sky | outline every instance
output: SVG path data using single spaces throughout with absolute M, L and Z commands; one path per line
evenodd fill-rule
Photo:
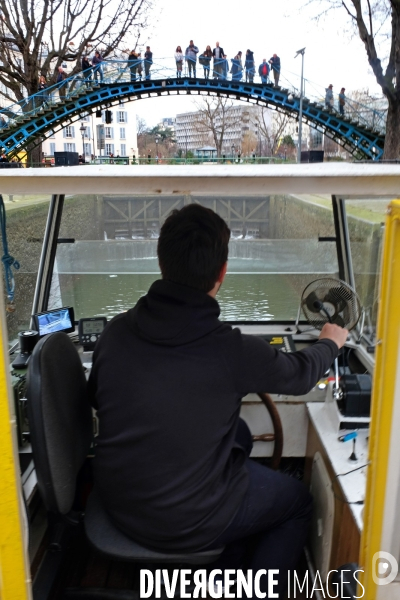
M 147 39 L 141 38 L 141 47 L 149 43 L 153 52 L 154 63 L 161 57 L 171 57 L 171 67 L 175 67 L 173 56 L 177 45 L 181 45 L 183 52 L 192 38 L 202 53 L 208 43 L 213 49 L 217 40 L 230 59 L 240 50 L 245 54 L 247 48 L 254 51 L 256 66 L 276 53 L 280 56 L 282 67 L 280 84 L 285 87 L 300 86 L 301 57 L 294 58 L 297 50 L 305 47 L 304 77 L 311 82 L 305 84 L 305 94 L 321 93 L 332 82 L 335 95 L 339 92 L 341 87 L 345 87 L 348 94 L 352 90 L 368 88 L 370 92 L 379 94 L 380 89 L 369 66 L 363 44 L 357 36 L 352 37 L 349 32 L 348 17 L 343 9 L 331 12 L 328 17 L 317 23 L 313 18 L 319 11 L 318 0 L 310 6 L 306 0 L 213 0 L 209 2 L 186 0 L 154 0 L 155 4 Z M 137 114 L 145 120 L 148 126 L 154 126 L 164 117 L 173 117 L 179 113 L 196 110 L 193 96 L 141 99 L 136 105 Z

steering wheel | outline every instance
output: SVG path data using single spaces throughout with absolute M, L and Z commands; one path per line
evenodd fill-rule
M 283 444 L 283 431 L 281 419 L 274 402 L 269 394 L 265 393 L 257 393 L 266 408 L 271 418 L 273 426 L 274 433 L 269 433 L 252 436 L 253 441 L 274 442 L 274 449 L 270 466 L 273 470 L 277 470 L 282 456 Z

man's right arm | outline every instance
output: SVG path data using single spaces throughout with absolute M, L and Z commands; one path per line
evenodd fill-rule
M 255 336 L 242 335 L 242 367 L 241 371 L 242 377 L 241 385 L 244 393 L 257 392 L 265 392 L 286 394 L 301 395 L 309 392 L 332 364 L 337 355 L 339 350 L 345 343 L 348 331 L 332 324 L 326 324 L 322 330 L 318 342 L 303 350 L 291 353 L 287 353 L 279 351 L 265 341 Z

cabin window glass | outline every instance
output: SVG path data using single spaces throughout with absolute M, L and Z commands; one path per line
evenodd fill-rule
M 10 254 L 20 263 L 20 270 L 13 270 L 15 281 L 14 311 L 7 311 L 7 320 L 8 338 L 11 346 L 17 339 L 18 332 L 29 328 L 36 282 L 50 198 L 48 195 L 14 195 L 3 194 L 6 209 L 8 246 Z
M 374 335 L 377 322 L 378 299 L 380 279 L 382 246 L 384 231 L 385 212 L 389 203 L 388 198 L 378 198 L 346 200 L 346 211 L 350 242 L 351 256 L 356 289 L 366 313 L 365 326 L 365 332 Z
M 224 218 L 231 230 L 231 237 L 227 277 L 218 296 L 222 319 L 229 321 L 294 321 L 297 315 L 301 294 L 306 285 L 318 277 L 338 276 L 336 245 L 334 241 L 319 241 L 319 238 L 334 238 L 334 224 L 330 196 L 253 196 L 241 197 L 229 196 L 207 197 L 184 195 L 165 196 L 113 195 L 82 196 L 66 197 L 59 237 L 76 240 L 72 243 L 58 244 L 49 309 L 68 304 L 74 306 L 76 318 L 100 315 L 110 317 L 133 306 L 160 275 L 156 252 L 160 227 L 171 211 L 194 201 L 210 208 Z

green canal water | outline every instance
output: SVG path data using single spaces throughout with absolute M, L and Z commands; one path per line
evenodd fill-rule
M 290 280 L 290 276 L 283 277 L 279 275 L 251 274 L 228 274 L 217 297 L 221 310 L 221 319 L 228 321 L 248 321 L 291 320 L 296 318 L 299 302 L 299 296 Z M 103 315 L 110 319 L 117 314 L 134 306 L 140 297 L 146 294 L 151 284 L 160 277 L 154 274 L 125 274 L 111 275 L 86 274 L 82 275 L 60 275 L 60 284 L 62 291 L 62 304 L 74 306 L 76 318 Z

